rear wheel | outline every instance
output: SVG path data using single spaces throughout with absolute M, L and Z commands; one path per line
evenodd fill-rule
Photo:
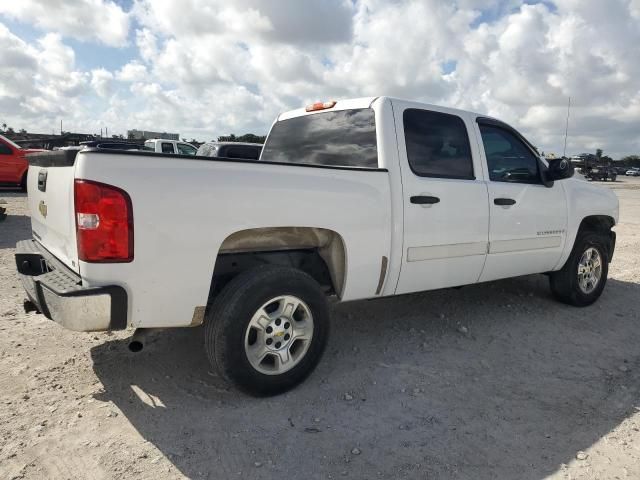
M 26 192 L 27 190 L 27 173 L 29 172 L 25 172 L 22 177 L 21 179 L 20 186 L 21 191 Z
M 608 272 L 608 240 L 603 234 L 595 232 L 584 232 L 579 234 L 570 257 L 562 269 L 550 274 L 550 286 L 555 297 L 562 302 L 576 306 L 588 306 L 595 302 L 600 296 L 606 283 Z
M 242 390 L 253 395 L 271 395 L 283 392 L 295 386 L 307 377 L 319 362 L 327 341 L 329 329 L 329 317 L 328 306 L 325 296 L 317 282 L 305 273 L 295 269 L 276 266 L 264 266 L 241 273 L 226 286 L 216 299 L 206 318 L 205 345 L 210 362 L 222 377 Z

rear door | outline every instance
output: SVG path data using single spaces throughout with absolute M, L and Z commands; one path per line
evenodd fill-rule
M 401 271 L 396 293 L 405 293 L 474 283 L 478 281 L 486 256 L 488 237 L 488 193 L 483 177 L 471 118 L 446 109 L 428 109 L 406 102 L 393 100 L 393 106 L 399 150 L 404 206 L 404 244 Z
M 476 128 L 482 140 L 483 154 L 488 171 L 488 177 L 490 217 L 490 247 L 481 281 L 486 281 L 520 275 L 545 272 L 553 269 L 561 256 L 566 238 L 567 208 L 562 182 L 556 182 L 549 188 L 543 184 L 537 154 L 525 143 L 517 132 L 500 122 L 479 119 Z
M 30 162 L 28 180 L 28 201 L 34 238 L 56 257 L 74 271 L 79 272 L 77 253 L 74 208 L 74 162 L 77 151 L 58 151 L 28 156 Z

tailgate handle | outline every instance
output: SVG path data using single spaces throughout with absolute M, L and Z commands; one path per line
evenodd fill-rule
M 40 170 L 38 174 L 38 190 L 45 193 L 46 189 L 47 175 L 47 170 Z

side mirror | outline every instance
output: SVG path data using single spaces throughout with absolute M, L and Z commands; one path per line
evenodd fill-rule
M 557 180 L 561 180 L 569 178 L 573 176 L 575 171 L 574 167 L 568 159 L 564 158 L 557 159 L 548 159 L 548 167 L 544 173 L 545 178 L 548 182 L 552 182 Z

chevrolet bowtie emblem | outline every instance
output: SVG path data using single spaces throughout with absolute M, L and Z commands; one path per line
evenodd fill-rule
M 284 331 L 281 331 L 277 332 L 273 335 L 278 337 L 282 337 L 286 334 L 285 333 Z
M 38 208 L 39 211 L 44 218 L 48 217 L 47 216 L 47 206 L 44 201 L 41 200 L 39 203 Z

